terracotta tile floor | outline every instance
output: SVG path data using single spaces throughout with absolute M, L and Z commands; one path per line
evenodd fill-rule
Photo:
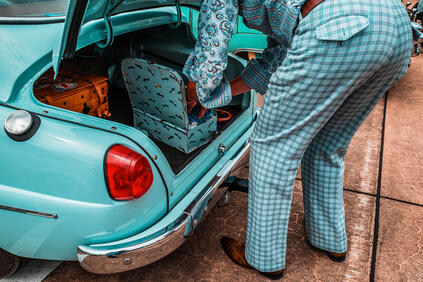
M 376 281 L 423 281 L 423 69 L 423 55 L 412 60 L 411 66 L 405 77 L 396 85 L 378 105 L 362 126 L 354 138 L 346 158 L 345 191 L 344 196 L 349 247 L 346 261 L 342 263 L 335 263 L 329 260 L 324 253 L 309 248 L 305 242 L 305 232 L 303 224 L 303 211 L 301 187 L 301 180 L 296 180 L 288 238 L 287 266 L 284 281 L 369 281 L 373 276 Z M 124 273 L 104 276 L 96 275 L 86 272 L 76 262 L 64 262 L 44 280 L 47 281 L 84 281 L 88 280 L 117 281 L 262 281 L 266 280 L 254 271 L 243 269 L 233 264 L 224 254 L 218 243 L 222 235 L 245 239 L 247 204 L 247 195 L 235 191 L 232 195 L 232 204 L 224 208 L 216 208 L 200 226 L 194 235 L 178 250 L 161 260 L 144 268 Z M 248 174 L 248 166 L 239 174 L 245 178 Z

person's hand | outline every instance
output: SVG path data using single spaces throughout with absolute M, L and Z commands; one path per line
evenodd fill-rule
M 188 114 L 196 107 L 200 107 L 200 109 L 197 116 L 198 116 L 199 119 L 201 119 L 205 116 L 204 115 L 208 109 L 203 107 L 198 101 L 192 100 L 187 102 L 187 106 Z
M 207 110 L 207 108 L 205 108 L 199 103 L 196 88 L 196 83 L 194 82 L 189 82 L 187 83 L 186 92 L 187 106 L 188 114 L 197 106 L 201 107 L 198 116 L 199 119 L 203 118 L 204 115 Z

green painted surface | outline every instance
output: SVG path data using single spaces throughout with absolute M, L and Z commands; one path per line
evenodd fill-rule
M 250 50 L 256 52 L 262 52 L 266 48 L 267 44 L 267 36 L 256 30 L 248 28 L 243 22 L 241 17 L 238 17 L 237 31 L 234 33 L 229 45 L 229 52 L 234 53 L 241 51 L 245 51 Z M 199 12 L 194 9 L 186 7 L 182 7 L 183 19 L 184 20 L 190 23 L 194 36 L 197 38 L 198 34 L 198 22 Z

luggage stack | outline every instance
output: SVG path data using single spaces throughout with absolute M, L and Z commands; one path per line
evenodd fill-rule
M 40 102 L 57 107 L 66 109 L 72 111 L 102 118 L 109 118 L 111 115 L 109 111 L 108 98 L 108 78 L 98 75 L 78 72 L 66 71 L 61 71 L 55 81 L 53 71 L 48 71 L 41 77 L 37 81 L 34 86 L 34 95 Z

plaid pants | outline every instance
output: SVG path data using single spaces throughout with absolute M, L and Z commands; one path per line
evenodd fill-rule
M 302 159 L 302 179 L 307 236 L 312 245 L 325 250 L 340 253 L 347 250 L 343 196 L 344 156 L 355 132 L 386 91 L 404 74 L 408 66 L 411 52 L 411 30 L 409 21 L 400 0 L 352 0 L 348 1 L 326 0 L 311 11 L 309 15 L 299 22 L 291 47 L 282 63 L 272 77 L 251 140 L 246 257 L 249 263 L 260 271 L 275 271 L 285 268 L 286 241 L 293 186 L 298 166 Z

